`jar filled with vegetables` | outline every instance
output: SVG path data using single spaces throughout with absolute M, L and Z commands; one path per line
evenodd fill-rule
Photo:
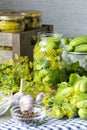
M 79 62 L 79 65 L 85 69 L 86 71 L 87 69 L 87 35 L 81 35 L 71 38 L 63 38 L 62 41 L 65 45 L 66 46 L 67 56 L 67 63 L 71 64 L 69 63 Z
M 46 86 L 47 85 L 51 86 L 51 87 L 55 88 L 57 87 L 57 83 L 62 82 L 60 81 L 65 81 L 66 79 L 66 73 L 65 68 L 66 70 L 66 64 L 62 56 L 63 50 L 64 52 L 64 47 L 62 43 L 61 44 L 62 33 L 39 33 L 38 39 L 36 44 L 34 48 L 34 77 L 35 82 L 39 84 L 39 85 L 43 85 L 42 84 Z
M 17 13 L 12 14 L 10 13 L 6 14 L 2 13 L 4 14 L 0 14 L 0 31 L 2 32 L 15 33 L 19 33 L 24 31 L 25 23 L 24 24 L 24 19 L 25 17 L 20 14 L 15 14 Z
M 21 13 L 24 17 L 25 15 L 25 31 L 26 31 L 37 28 L 41 27 L 42 23 L 41 19 L 42 13 L 40 11 L 26 10 L 22 11 L 24 10 L 21 11 L 21 10 L 17 12 Z

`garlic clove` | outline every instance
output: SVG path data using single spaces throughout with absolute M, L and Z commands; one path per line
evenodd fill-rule
M 25 94 L 23 93 L 19 92 L 13 95 L 13 97 L 12 104 L 15 105 L 19 105 L 19 102 L 20 98 Z
M 26 95 L 22 96 L 19 102 L 19 105 L 21 109 L 21 111 L 32 111 L 34 102 L 34 100 L 31 95 Z
M 42 102 L 42 100 L 45 95 L 43 92 L 40 92 L 36 97 L 36 104 L 40 105 Z

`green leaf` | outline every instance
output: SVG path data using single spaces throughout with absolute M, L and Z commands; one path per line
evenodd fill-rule
M 72 71 L 70 70 L 75 71 L 77 70 L 79 66 L 79 62 L 73 62 L 75 63 L 68 64 L 67 68 L 68 66 L 68 70 Z

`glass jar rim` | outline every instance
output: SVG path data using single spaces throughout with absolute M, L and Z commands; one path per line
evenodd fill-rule
M 40 32 L 38 33 L 38 37 L 41 36 L 43 38 L 52 36 L 53 38 L 53 36 L 56 37 L 62 38 L 63 37 L 63 33 L 61 32 L 58 33 L 54 32 Z

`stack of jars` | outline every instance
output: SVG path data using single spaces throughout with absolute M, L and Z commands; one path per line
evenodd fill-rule
M 38 28 L 42 26 L 41 17 L 42 13 L 39 11 L 23 10 L 17 10 L 19 11 L 15 10 L 17 11 L 13 10 L 9 10 L 5 11 L 0 11 L 0 31 L 3 32 L 15 33 L 19 33 L 24 31 L 28 31 L 32 29 Z

